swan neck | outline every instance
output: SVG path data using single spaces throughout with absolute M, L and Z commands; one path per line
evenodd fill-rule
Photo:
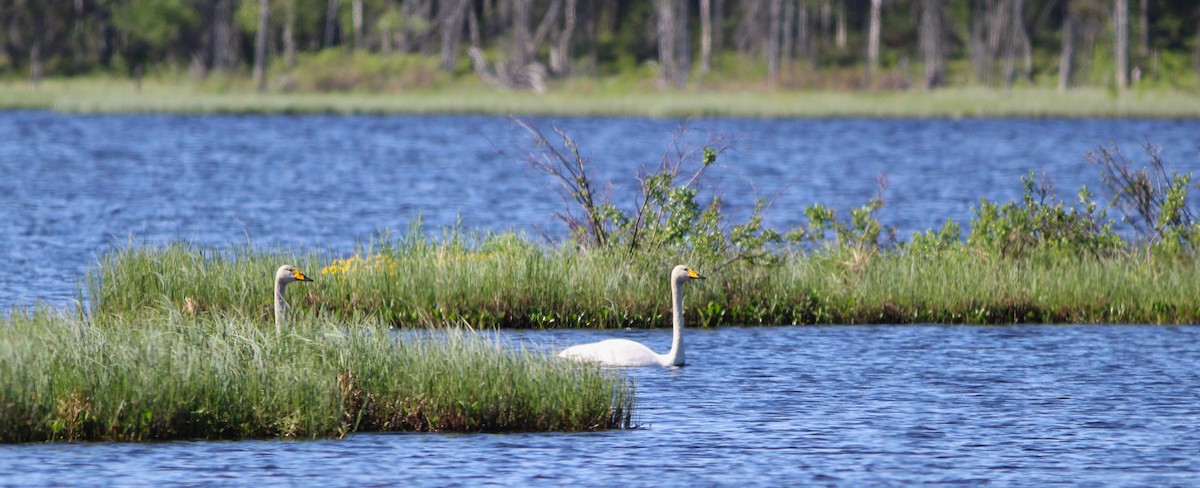
M 286 284 L 283 280 L 277 279 L 274 288 L 274 312 L 277 334 L 281 334 L 283 326 L 285 311 L 286 307 L 284 297 L 285 288 Z
M 683 294 L 682 292 L 683 282 L 672 279 L 671 285 L 672 295 L 672 310 L 673 332 L 672 345 L 670 350 L 665 359 L 667 364 L 671 366 L 683 366 L 685 362 L 684 344 L 682 339 L 683 319 Z

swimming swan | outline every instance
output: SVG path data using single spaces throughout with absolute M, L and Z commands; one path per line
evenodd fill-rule
M 685 282 L 694 279 L 707 279 L 690 268 L 680 265 L 673 268 L 671 276 L 673 333 L 672 347 L 666 355 L 658 354 L 643 344 L 625 339 L 613 339 L 587 344 L 572 346 L 560 352 L 558 356 L 584 361 L 598 362 L 605 365 L 626 367 L 659 365 L 666 366 L 681 366 L 685 365 L 684 345 L 682 340 L 683 318 L 683 302 L 682 289 Z
M 283 328 L 285 309 L 286 307 L 284 297 L 285 288 L 288 283 L 299 281 L 314 281 L 292 265 L 284 265 L 278 268 L 275 278 L 274 295 L 274 311 L 277 333 L 281 333 Z

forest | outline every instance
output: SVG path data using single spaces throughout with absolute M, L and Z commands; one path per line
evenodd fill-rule
M 819 90 L 930 90 L 945 86 L 1056 87 L 1059 91 L 1084 86 L 1121 90 L 1137 86 L 1187 91 L 1200 87 L 1200 6 L 1188 0 L 573 0 L 5 0 L 0 3 L 0 78 L 37 83 L 46 78 L 98 75 L 128 77 L 156 76 L 171 79 L 247 79 L 262 91 L 398 91 L 434 87 L 461 79 L 509 89 L 542 92 L 555 83 L 581 79 L 651 79 L 661 89 L 685 88 Z

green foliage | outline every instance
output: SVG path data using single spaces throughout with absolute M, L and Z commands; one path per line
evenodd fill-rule
M 910 252 L 917 255 L 931 255 L 959 247 L 963 244 L 961 229 L 957 222 L 948 219 L 940 230 L 935 231 L 931 229 L 923 232 L 915 233 L 910 241 L 904 247 Z
M 887 184 L 886 179 L 881 176 L 878 180 L 878 192 L 867 204 L 850 209 L 850 218 L 846 220 L 838 219 L 836 210 L 820 204 L 814 204 L 806 207 L 805 213 L 809 220 L 807 226 L 794 229 L 787 234 L 788 239 L 797 243 L 819 243 L 824 242 L 837 248 L 850 249 L 860 253 L 875 253 L 883 246 L 895 239 L 895 230 L 884 226 L 875 215 L 886 204 L 882 196 Z M 834 241 L 828 241 L 831 233 Z
M 1124 157 L 1117 147 L 1100 147 L 1094 152 L 1087 153 L 1086 157 L 1090 163 L 1101 168 L 1104 184 L 1111 196 L 1113 205 L 1123 213 L 1123 221 L 1133 227 L 1140 237 L 1141 244 L 1148 245 L 1150 252 L 1165 256 L 1178 256 L 1195 254 L 1200 248 L 1200 221 L 1196 217 L 1198 211 L 1188 206 L 1189 189 L 1195 187 L 1200 188 L 1200 183 L 1193 183 L 1193 175 L 1166 169 L 1158 147 L 1147 142 L 1143 145 L 1148 157 L 1147 163 L 1139 168 Z
M 760 199 L 744 223 L 728 224 L 719 195 L 711 196 L 706 204 L 700 198 L 700 186 L 705 172 L 716 164 L 725 147 L 719 139 L 709 139 L 698 150 L 688 144 L 684 133 L 678 134 L 655 171 L 639 177 L 639 193 L 635 198 L 635 208 L 623 209 L 598 196 L 595 190 L 597 186 L 588 175 L 588 161 L 568 134 L 557 129 L 563 150 L 558 150 L 540 130 L 520 121 L 514 121 L 531 136 L 532 149 L 520 158 L 533 167 L 553 177 L 560 183 L 564 197 L 582 212 L 584 216 L 576 216 L 571 207 L 559 214 L 570 229 L 572 239 L 580 246 L 611 251 L 620 251 L 628 255 L 669 253 L 682 256 L 693 256 L 705 262 L 727 259 L 759 259 L 768 257 L 772 245 L 782 241 L 782 234 L 762 226 L 762 217 L 768 202 Z
M 296 66 L 290 70 L 285 87 L 290 90 L 306 92 L 353 92 L 358 91 L 395 92 L 436 87 L 449 80 L 449 76 L 441 71 L 435 59 L 414 55 L 382 55 L 359 51 L 348 53 L 340 49 L 330 49 L 298 57 Z
M 199 21 L 199 15 L 188 4 L 185 0 L 131 0 L 127 2 L 119 2 L 113 8 L 113 23 L 116 28 L 136 39 L 147 43 L 154 48 L 163 48 L 175 41 L 188 30 L 196 26 Z
M 1044 176 L 1039 182 L 1031 172 L 1021 180 L 1025 191 L 1021 202 L 997 203 L 982 199 L 979 207 L 975 208 L 967 241 L 968 246 L 1005 258 L 1022 258 L 1037 254 L 1085 256 L 1101 257 L 1110 255 L 1122 248 L 1123 241 L 1113 228 L 1113 224 L 1104 210 L 1098 210 L 1089 190 L 1083 186 L 1078 195 L 1080 208 L 1068 206 L 1054 196 L 1052 183 Z
M 169 58 L 176 54 L 174 49 L 180 39 L 192 35 L 201 22 L 198 13 L 184 0 L 133 0 L 114 4 L 112 12 L 112 23 L 116 30 L 129 36 L 130 41 L 122 46 L 121 52 L 131 68 L 140 67 L 156 58 L 160 59 Z

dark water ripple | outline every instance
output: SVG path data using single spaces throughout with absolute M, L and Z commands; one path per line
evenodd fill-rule
M 79 278 L 105 250 L 134 238 L 152 242 L 183 240 L 218 246 L 245 244 L 328 250 L 343 256 L 381 229 L 405 230 L 420 215 L 433 233 L 459 222 L 466 229 L 526 231 L 535 236 L 562 236 L 563 228 L 553 215 L 562 207 L 554 182 L 496 151 L 519 153 L 526 140 L 505 118 L 472 116 L 403 116 L 399 117 L 275 116 L 73 115 L 42 112 L 0 112 L 0 235 L 0 264 L 0 310 L 38 302 L 70 303 Z M 574 135 L 591 163 L 596 181 L 612 180 L 615 203 L 631 204 L 638 168 L 655 168 L 680 126 L 692 128 L 687 143 L 701 145 L 706 134 L 722 134 L 734 144 L 709 175 L 708 190 L 719 188 L 729 214 L 742 217 L 754 207 L 754 198 L 777 196 L 766 223 L 783 228 L 804 223 L 803 207 L 819 202 L 841 209 L 862 205 L 875 193 L 876 175 L 885 174 L 890 182 L 880 219 L 897 228 L 902 238 L 953 219 L 966 224 L 980 198 L 1007 201 L 1021 195 L 1020 176 L 1044 171 L 1055 180 L 1063 198 L 1072 202 L 1079 185 L 1099 188 L 1099 172 L 1085 163 L 1083 152 L 1114 141 L 1136 160 L 1144 160 L 1139 145 L 1146 138 L 1163 147 L 1166 160 L 1180 170 L 1197 170 L 1200 120 L 1048 120 L 708 119 L 688 121 L 623 118 L 533 119 L 545 129 L 558 125 Z
M 596 433 L 483 435 L 375 434 L 328 441 L 177 442 L 156 444 L 63 444 L 0 446 L 0 485 L 192 485 L 196 484 L 473 486 L 484 485 L 686 486 L 779 485 L 853 486 L 934 484 L 1012 486 L 1194 486 L 1200 482 L 1200 328 L 1149 326 L 1021 326 L 1001 327 L 939 326 L 729 328 L 687 331 L 689 365 L 681 369 L 648 368 L 629 371 L 638 385 L 640 430 Z M 508 337 L 546 348 L 619 335 L 665 349 L 669 330 L 501 332 Z

